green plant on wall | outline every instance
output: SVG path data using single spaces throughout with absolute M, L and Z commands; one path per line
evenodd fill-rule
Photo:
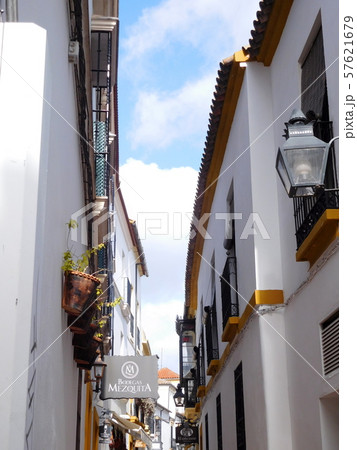
M 62 269 L 65 273 L 67 272 L 74 271 L 85 272 L 89 265 L 90 257 L 97 254 L 99 250 L 100 250 L 106 246 L 102 243 L 97 246 L 87 250 L 78 257 L 73 254 L 71 250 L 68 249 L 64 252 Z M 68 242 L 71 229 L 74 229 L 78 227 L 78 223 L 72 219 L 66 224 L 68 228 L 68 231 L 67 244 Z

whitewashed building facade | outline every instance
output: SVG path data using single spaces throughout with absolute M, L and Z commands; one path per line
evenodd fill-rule
M 292 1 L 267 0 L 260 2 L 249 45 L 220 64 L 194 207 L 194 216 L 206 229 L 205 236 L 193 226 L 195 233 L 189 244 L 186 271 L 186 295 L 184 315 L 180 321 L 185 338 L 181 340 L 184 369 L 181 373 L 181 382 L 185 388 L 186 415 L 199 422 L 200 448 L 205 449 L 333 449 L 338 448 L 338 194 L 338 142 L 331 146 L 324 192 L 311 200 L 289 198 L 278 176 L 275 166 L 278 149 L 285 141 L 283 134 L 294 108 L 301 109 L 309 120 L 315 120 L 314 133 L 326 142 L 338 134 L 338 50 L 338 1 Z M 194 329 L 194 342 L 188 347 L 188 336 Z
M 0 258 L 1 273 L 7 281 L 1 297 L 3 317 L 7 317 L 0 336 L 6 342 L 0 376 L 0 439 L 2 448 L 33 449 L 97 449 L 99 444 L 100 418 L 104 405 L 93 390 L 97 386 L 87 380 L 93 376 L 92 361 L 85 364 L 76 356 L 77 346 L 73 320 L 62 308 L 64 279 L 62 269 L 63 255 L 68 247 L 77 255 L 103 241 L 107 245 L 90 264 L 91 273 L 95 272 L 102 279 L 103 301 L 111 303 L 120 295 L 124 300 L 114 308 L 105 306 L 110 325 L 100 345 L 100 354 L 150 354 L 150 348 L 141 329 L 140 314 L 140 276 L 147 273 L 144 257 L 135 226 L 126 215 L 124 202 L 119 193 L 117 109 L 118 1 L 38 0 L 31 2 L 20 0 L 1 1 L 0 46 L 0 131 L 1 135 L 0 166 L 0 196 L 3 213 L 0 222 L 2 252 Z M 125 436 L 125 445 L 130 449 L 141 436 L 141 427 L 124 418 L 118 426 Z M 129 401 L 117 408 L 119 413 L 135 416 L 135 409 Z M 77 221 L 79 226 L 68 239 L 66 225 L 70 219 Z M 125 277 L 132 287 L 131 298 L 125 288 Z M 128 308 L 129 296 L 134 303 Z

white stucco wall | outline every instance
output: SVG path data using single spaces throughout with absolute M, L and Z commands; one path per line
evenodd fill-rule
M 198 310 L 196 320 L 197 342 L 201 328 L 202 311 L 199 303 L 210 304 L 210 270 L 208 262 L 215 256 L 218 334 L 222 334 L 219 275 L 223 271 L 226 255 L 223 247 L 224 221 L 213 220 L 214 213 L 225 211 L 228 190 L 234 183 L 235 211 L 243 214 L 243 220 L 236 220 L 236 251 L 241 314 L 255 289 L 282 289 L 286 304 L 276 309 L 272 308 L 261 317 L 251 316 L 245 330 L 237 336 L 232 345 L 229 356 L 202 403 L 201 422 L 204 428 L 205 414 L 209 414 L 209 442 L 213 447 L 217 441 L 216 412 L 215 402 L 218 394 L 222 396 L 223 448 L 235 448 L 234 370 L 242 360 L 247 448 L 262 449 L 330 449 L 337 440 L 336 414 L 338 401 L 338 372 L 326 379 L 322 374 L 320 323 L 338 309 L 338 249 L 337 244 L 321 266 L 321 261 L 310 270 L 307 262 L 296 262 L 295 230 L 292 200 L 288 198 L 275 170 L 275 160 L 278 148 L 283 142 L 284 122 L 288 121 L 294 107 L 300 107 L 300 65 L 320 20 L 323 27 L 330 115 L 336 135 L 338 128 L 338 96 L 337 33 L 338 1 L 323 2 L 302 0 L 294 2 L 271 66 L 265 68 L 262 63 L 248 62 L 212 206 L 208 232 L 212 239 L 205 239 L 198 281 Z M 269 240 L 258 234 L 241 239 L 246 217 L 252 212 L 258 213 L 269 235 Z M 227 344 L 220 342 L 220 357 Z
M 4 313 L 10 320 L 0 333 L 6 341 L 6 358 L 10 361 L 1 375 L 1 390 L 8 389 L 0 398 L 0 431 L 4 448 L 10 447 L 23 448 L 27 433 L 30 448 L 71 448 L 75 442 L 78 370 L 73 359 L 72 335 L 67 329 L 67 315 L 61 310 L 62 284 L 62 256 L 66 246 L 66 223 L 72 214 L 83 206 L 82 172 L 80 164 L 79 141 L 72 65 L 68 63 L 68 12 L 65 4 L 59 2 L 39 2 L 31 5 L 31 17 L 35 23 L 6 23 L 4 27 L 3 58 L 0 81 L 1 97 L 1 176 L 2 184 L 0 192 L 3 211 L 7 211 L 8 220 L 1 220 L 2 249 L 1 271 L 10 282 L 5 289 L 4 296 L 8 300 Z M 25 19 L 27 6 L 19 2 L 19 18 Z

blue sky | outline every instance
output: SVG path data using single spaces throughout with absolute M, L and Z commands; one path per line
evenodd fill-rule
M 183 313 L 185 267 L 191 211 L 193 207 L 199 168 L 207 132 L 210 109 L 220 62 L 248 44 L 256 13 L 259 8 L 259 1 L 240 0 L 120 0 L 119 7 L 120 22 L 118 95 L 119 99 L 119 142 L 121 187 L 130 218 L 136 220 L 143 245 L 150 275 L 148 279 L 142 279 L 142 310 L 143 324 L 153 352 L 160 356 L 160 366 L 178 370 L 178 343 L 175 331 L 175 317 Z
M 155 162 L 162 168 L 189 166 L 197 170 L 201 159 L 208 123 L 208 116 L 220 61 L 241 49 L 242 45 L 247 45 L 259 2 L 248 0 L 168 0 L 164 1 L 128 0 L 120 0 L 119 85 L 120 163 L 131 157 L 150 163 Z

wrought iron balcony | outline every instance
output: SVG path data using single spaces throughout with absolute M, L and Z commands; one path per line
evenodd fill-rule
M 239 309 L 237 289 L 236 259 L 235 257 L 231 256 L 227 258 L 225 266 L 222 274 L 220 278 L 221 284 L 222 313 L 223 321 L 223 331 L 230 317 L 239 317 Z
M 206 331 L 206 343 L 207 365 L 209 366 L 212 360 L 219 360 L 218 340 L 216 335 L 217 329 L 217 324 L 213 322 L 216 321 L 216 316 L 214 313 L 214 308 L 206 307 L 205 306 L 205 310 L 208 314 L 205 325 Z
M 299 197 L 293 199 L 296 238 L 297 250 L 301 246 L 319 219 L 327 209 L 339 209 L 339 194 L 337 174 L 334 146 L 332 144 L 327 164 L 325 182 L 325 190 L 312 197 Z M 332 122 L 327 122 L 317 121 L 314 126 L 314 130 L 315 136 L 324 141 L 329 142 L 333 135 L 332 126 Z

